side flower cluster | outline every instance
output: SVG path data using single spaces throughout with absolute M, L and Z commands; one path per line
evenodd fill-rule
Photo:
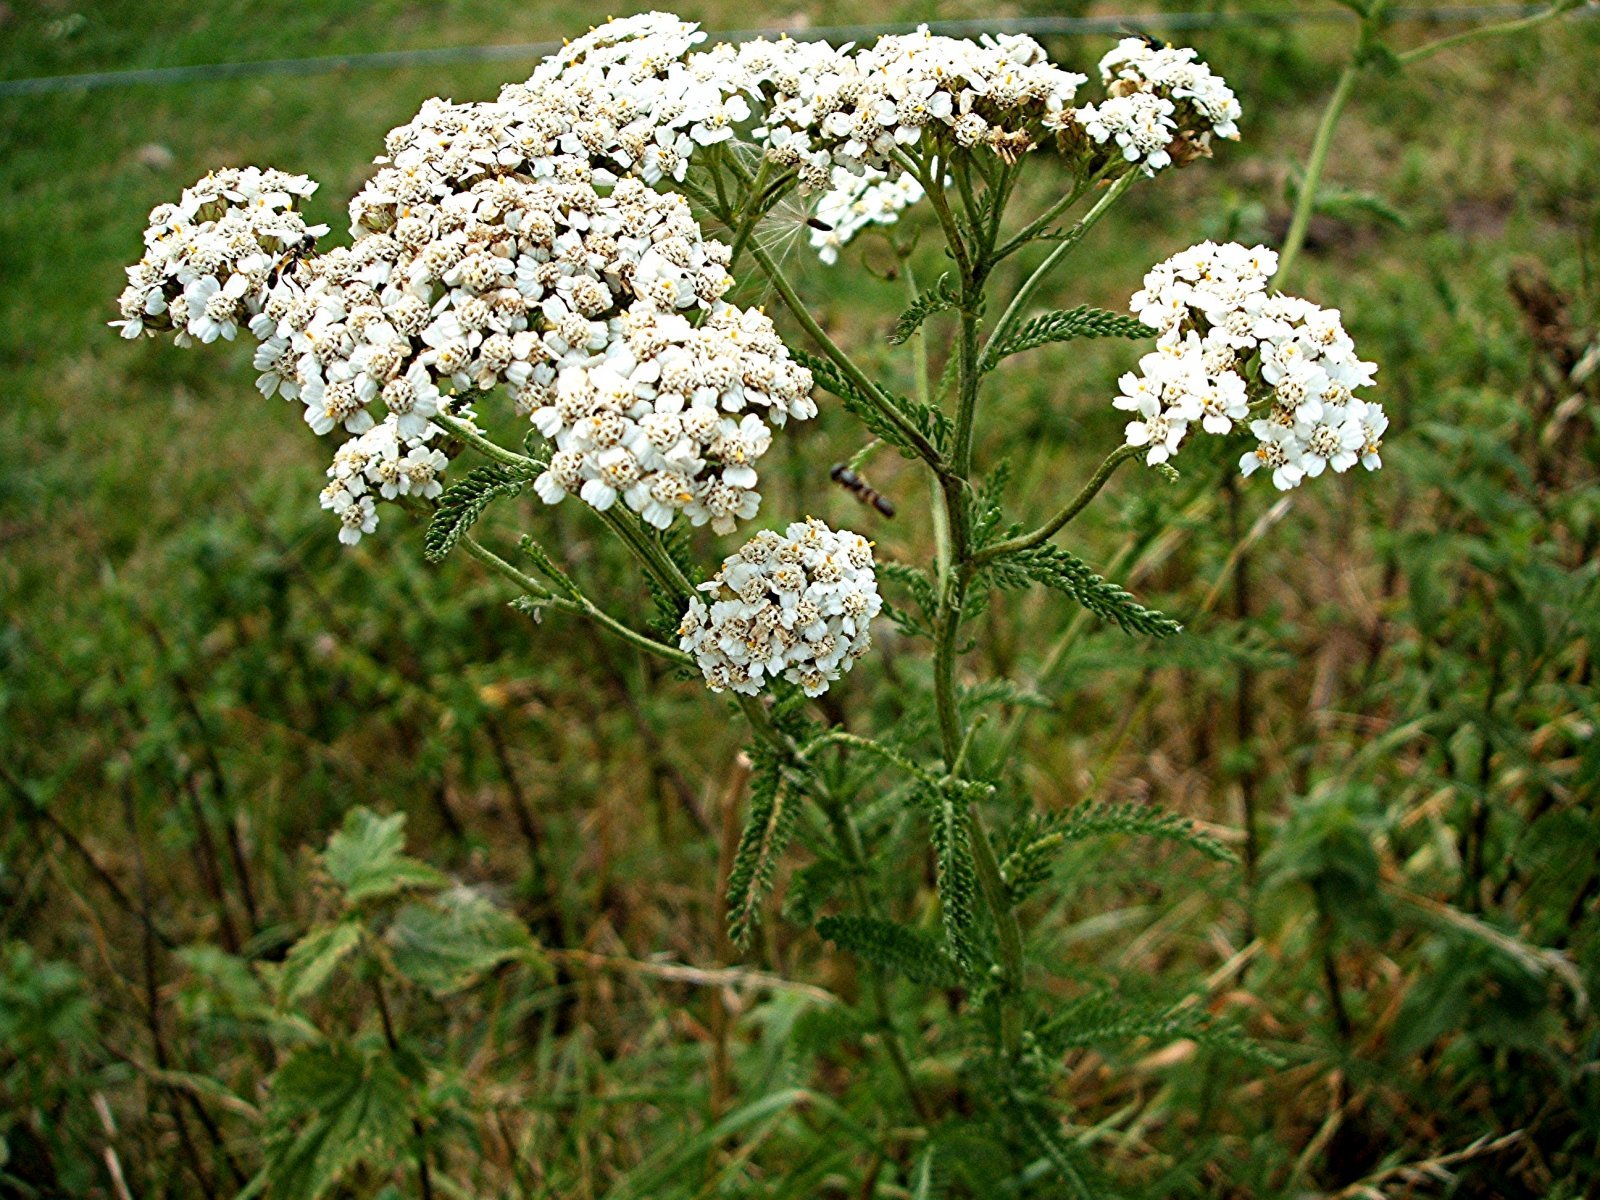
M 800 686 L 810 696 L 820 695 L 865 653 L 870 643 L 869 624 L 881 609 L 870 542 L 852 531 L 835 531 L 814 519 L 789 525 L 783 534 L 761 531 L 724 562 L 717 576 L 700 587 L 711 595 L 711 603 L 692 601 L 680 627 L 680 647 L 694 656 L 711 690 L 757 694 L 768 680 L 781 677 Z
M 1131 311 L 1159 334 L 1157 350 L 1141 359 L 1138 372 L 1123 375 L 1114 405 L 1137 415 L 1126 427 L 1127 444 L 1146 448 L 1150 465 L 1169 460 L 1194 424 L 1221 436 L 1247 420 L 1258 445 L 1239 461 L 1244 475 L 1270 468 L 1275 485 L 1284 491 L 1330 467 L 1340 473 L 1359 463 L 1370 471 L 1381 467 L 1380 450 L 1388 422 L 1380 404 L 1355 397 L 1354 390 L 1371 384 L 1377 366 L 1359 359 L 1337 313 L 1297 297 L 1268 293 L 1268 282 L 1277 269 L 1277 256 L 1267 248 L 1205 242 L 1160 263 L 1145 276 L 1144 287 L 1131 298 Z
M 1212 138 L 1237 139 L 1241 110 L 1235 95 L 1222 78 L 1214 74 L 1193 49 L 1164 46 L 1137 37 L 1124 39 L 1101 60 L 1099 68 L 1110 98 L 1100 104 L 1083 106 L 1074 114 L 1089 137 L 1097 143 L 1115 143 L 1127 161 L 1139 164 L 1150 175 L 1178 160 L 1206 155 Z
M 276 272 L 285 260 L 308 250 L 329 227 L 308 225 L 295 207 L 317 187 L 309 178 L 272 169 L 247 168 L 216 171 L 184 191 L 177 203 L 162 204 L 151 212 L 144 236 L 145 252 L 141 260 L 126 269 L 128 283 L 118 302 L 122 320 L 113 323 L 126 339 L 172 331 L 178 345 L 232 338 L 259 311 Z
M 879 172 L 866 172 L 858 177 L 840 169 L 836 173 L 834 190 L 824 193 L 817 202 L 810 231 L 810 241 L 821 262 L 831 265 L 837 261 L 840 250 L 863 229 L 874 224 L 886 225 L 895 223 L 903 210 L 924 198 L 924 187 L 912 176 L 905 173 L 893 179 Z

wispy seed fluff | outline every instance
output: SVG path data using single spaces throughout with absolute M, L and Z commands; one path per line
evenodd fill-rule
M 791 524 L 782 534 L 763 530 L 725 561 L 715 577 L 700 587 L 711 596 L 711 603 L 693 599 L 680 627 L 680 648 L 694 655 L 710 689 L 755 695 L 770 680 L 779 676 L 800 686 L 808 696 L 820 695 L 865 653 L 870 643 L 869 624 L 881 609 L 871 544 L 857 533 L 833 530 L 816 519 Z

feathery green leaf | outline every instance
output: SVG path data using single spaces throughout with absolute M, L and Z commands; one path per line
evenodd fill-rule
M 1035 582 L 1065 593 L 1095 615 L 1114 622 L 1126 632 L 1165 637 L 1181 632 L 1181 624 L 1159 612 L 1145 607 L 1123 588 L 1106 580 L 1075 555 L 1056 545 L 1047 542 L 996 558 L 988 566 L 996 585 L 1002 588 L 1017 588 Z
M 903 344 L 919 329 L 929 316 L 955 307 L 959 302 L 959 295 L 946 272 L 931 288 L 925 289 L 899 317 L 894 330 L 888 337 L 889 342 L 896 345 Z
M 1081 338 L 1115 337 L 1133 339 L 1153 337 L 1155 331 L 1134 317 L 1084 305 L 1068 310 L 1055 310 L 1030 319 L 1007 336 L 1001 342 L 986 349 L 981 366 L 982 371 L 991 370 L 1005 357 L 1051 343 Z
M 519 494 L 533 481 L 530 474 L 496 463 L 474 467 L 444 491 L 424 534 L 424 555 L 430 562 L 443 560 L 495 499 Z
M 827 916 L 817 923 L 817 931 L 842 949 L 917 983 L 935 987 L 952 987 L 960 984 L 965 974 L 961 966 L 943 946 L 919 931 L 896 922 L 868 916 Z

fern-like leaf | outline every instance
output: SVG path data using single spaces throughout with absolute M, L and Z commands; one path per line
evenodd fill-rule
M 1217 861 L 1235 862 L 1234 854 L 1218 840 L 1181 815 L 1150 806 L 1132 803 L 1109 805 L 1089 803 L 1031 822 L 1016 847 L 1001 864 L 1001 872 L 1013 900 L 1018 903 L 1033 893 L 1048 878 L 1055 853 L 1064 845 L 1097 836 L 1126 835 L 1153 837 L 1175 842 Z
M 1047 344 L 1081 338 L 1116 337 L 1134 339 L 1151 337 L 1155 332 L 1138 318 L 1084 305 L 1068 310 L 1055 310 L 1031 319 L 985 352 L 982 368 L 984 372 L 993 369 L 1002 358 Z
M 781 763 L 769 754 L 757 759 L 751 778 L 749 812 L 730 873 L 726 898 L 730 939 L 737 947 L 745 945 L 759 920 L 761 903 L 773 885 L 779 859 L 792 837 L 797 819 L 797 813 L 783 779 Z
M 966 799 L 960 784 L 947 784 L 922 786 L 918 792 L 929 822 L 931 843 L 935 854 L 936 884 L 947 941 L 952 958 L 965 969 L 976 964 L 976 908 L 978 885 L 962 807 Z
M 949 275 L 945 273 L 934 286 L 922 292 L 916 299 L 899 317 L 894 330 L 887 338 L 891 344 L 900 345 L 910 339 L 931 315 L 954 308 L 959 302 L 958 292 L 951 282 Z
M 855 916 L 828 916 L 817 923 L 817 931 L 842 949 L 917 983 L 935 987 L 957 987 L 964 979 L 963 967 L 938 942 L 917 930 L 895 922 L 873 917 Z
M 495 499 L 517 495 L 533 481 L 531 475 L 500 464 L 491 464 L 473 468 L 444 491 L 425 533 L 424 554 L 430 562 L 443 560 Z
M 995 584 L 1003 588 L 1023 587 L 1033 582 L 1064 592 L 1095 615 L 1114 622 L 1126 632 L 1161 637 L 1173 636 L 1182 630 L 1181 624 L 1162 613 L 1145 607 L 1123 588 L 1105 579 L 1068 551 L 1049 542 L 998 557 L 990 565 Z

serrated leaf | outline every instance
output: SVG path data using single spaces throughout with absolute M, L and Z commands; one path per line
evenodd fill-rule
M 1031 894 L 1048 878 L 1055 853 L 1064 845 L 1093 837 L 1119 834 L 1152 837 L 1176 842 L 1217 861 L 1234 862 L 1236 857 L 1220 842 L 1183 816 L 1153 806 L 1129 803 L 1113 805 L 1089 803 L 1036 820 L 1024 829 L 1018 844 L 1001 865 L 1001 872 L 1013 901 L 1020 902 Z
M 923 785 L 917 792 L 929 822 L 931 844 L 935 854 L 936 886 L 940 901 L 941 914 L 951 957 L 965 969 L 976 964 L 976 903 L 978 888 L 976 871 L 967 837 L 967 827 L 961 807 L 965 800 L 958 785 Z
M 1126 590 L 1102 577 L 1069 551 L 1049 542 L 995 558 L 989 565 L 995 584 L 1002 588 L 1016 588 L 1035 582 L 1065 593 L 1094 614 L 1115 623 L 1126 632 L 1166 638 L 1182 631 L 1182 624 L 1157 611 L 1144 607 Z
M 818 933 L 850 953 L 920 984 L 937 987 L 953 987 L 963 983 L 964 973 L 956 959 L 937 942 L 919 931 L 895 922 L 869 916 L 828 916 L 817 923 Z
M 293 1003 L 313 995 L 325 984 L 341 961 L 359 944 L 361 936 L 360 926 L 354 921 L 348 920 L 314 929 L 294 944 L 287 953 L 277 978 L 277 992 L 281 1004 Z
M 385 1175 L 392 1169 L 395 1152 L 404 1145 L 411 1130 L 407 1083 L 389 1056 L 379 1052 L 364 1053 L 338 1043 L 326 1043 L 295 1052 L 272 1078 L 268 1110 L 269 1127 L 264 1144 L 265 1166 L 249 1192 L 301 1200 L 317 1200 L 336 1186 L 357 1164 L 372 1163 Z
M 430 562 L 439 562 L 450 552 L 493 501 L 499 498 L 517 495 L 532 482 L 533 475 L 497 463 L 475 467 L 445 489 L 426 530 L 424 540 L 424 555 Z
M 394 894 L 408 888 L 440 889 L 449 886 L 449 879 L 435 868 L 403 854 L 405 814 L 399 812 L 384 819 L 362 806 L 348 812 L 340 832 L 331 837 L 322 858 L 329 875 L 343 888 L 347 901 L 353 904 L 365 900 Z
M 1005 357 L 1047 344 L 1081 338 L 1121 337 L 1131 339 L 1150 338 L 1156 332 L 1134 317 L 1084 305 L 1068 310 L 1055 310 L 1030 319 L 1000 342 L 986 348 L 980 368 L 984 372 L 991 370 Z
M 726 898 L 730 940 L 737 946 L 745 946 L 759 919 L 761 901 L 770 891 L 775 878 L 778 861 L 793 835 L 797 816 L 777 760 L 766 754 L 757 758 L 751 778 L 749 811 L 730 873 Z
M 889 342 L 896 345 L 903 344 L 919 329 L 930 315 L 956 307 L 960 298 L 947 273 L 941 276 L 934 286 L 922 292 L 900 316 L 893 331 L 888 338 Z
M 536 943 L 524 924 L 482 898 L 463 889 L 446 893 L 428 902 L 412 902 L 401 908 L 384 936 L 395 970 L 417 985 L 439 995 L 458 991 L 505 962 L 518 961 L 542 963 Z

